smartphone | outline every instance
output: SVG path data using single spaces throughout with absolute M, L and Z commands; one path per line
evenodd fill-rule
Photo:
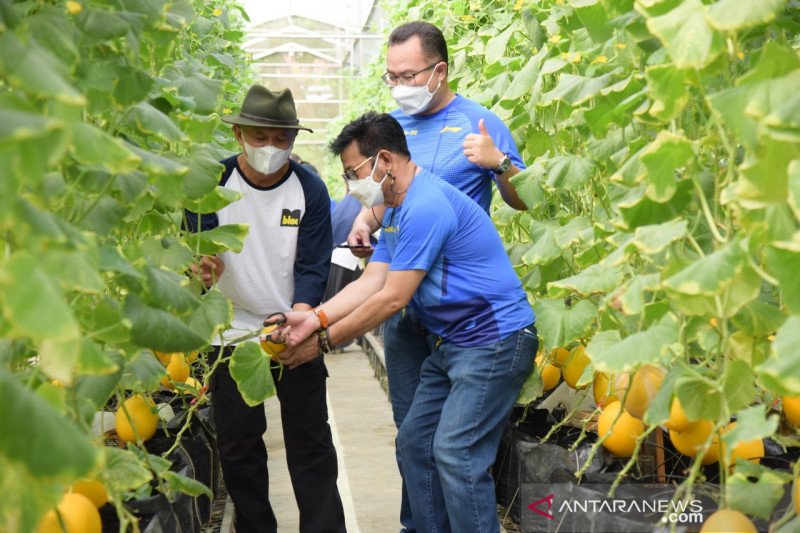
M 337 245 L 337 248 L 359 249 L 369 249 L 373 247 L 369 245 L 354 245 L 344 244 L 341 244 Z

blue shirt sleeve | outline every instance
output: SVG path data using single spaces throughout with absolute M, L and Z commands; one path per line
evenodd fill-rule
M 305 197 L 306 211 L 300 223 L 297 244 L 297 249 L 294 267 L 294 293 L 293 304 L 304 303 L 313 307 L 319 304 L 323 295 L 328 278 L 332 250 L 331 245 L 332 240 L 330 210 L 330 200 L 326 187 L 320 178 L 293 162 L 292 167 L 297 174 L 302 184 Z

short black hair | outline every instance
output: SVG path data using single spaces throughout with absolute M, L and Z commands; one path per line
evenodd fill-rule
M 440 29 L 434 25 L 430 23 L 422 21 L 413 21 L 399 26 L 392 31 L 389 37 L 388 46 L 405 43 L 406 41 L 415 36 L 419 37 L 423 51 L 430 59 L 438 59 L 446 63 L 448 62 L 448 52 L 445 39 Z
M 358 144 L 359 152 L 366 157 L 375 156 L 381 149 L 410 158 L 410 154 L 403 129 L 397 120 L 387 113 L 367 112 L 345 126 L 336 138 L 330 143 L 329 148 L 334 155 L 339 156 L 355 140 Z

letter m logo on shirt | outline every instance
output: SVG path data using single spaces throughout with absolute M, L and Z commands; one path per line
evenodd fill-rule
M 282 209 L 281 220 L 280 226 L 299 226 L 301 210 L 300 209 L 292 210 L 286 209 Z

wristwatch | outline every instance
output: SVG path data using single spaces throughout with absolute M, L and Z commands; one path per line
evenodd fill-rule
M 498 165 L 494 170 L 496 174 L 500 175 L 504 174 L 510 170 L 512 166 L 512 162 L 508 155 L 504 154 Z

